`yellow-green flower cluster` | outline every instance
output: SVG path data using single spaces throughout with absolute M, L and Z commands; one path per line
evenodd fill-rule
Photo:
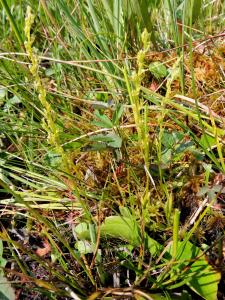
M 31 28 L 34 22 L 34 16 L 31 11 L 31 9 L 28 5 L 27 12 L 25 22 L 25 34 L 26 38 L 25 45 L 26 52 L 31 63 L 30 67 L 30 71 L 33 76 L 35 88 L 38 94 L 38 97 L 43 108 L 42 115 L 43 113 L 42 125 L 43 129 L 47 132 L 48 138 L 48 142 L 54 149 L 57 153 L 61 155 L 62 159 L 62 168 L 64 171 L 68 171 L 68 161 L 64 151 L 61 145 L 60 146 L 59 133 L 55 121 L 56 117 L 54 111 L 51 106 L 46 97 L 46 90 L 43 84 L 40 76 L 38 71 L 39 67 L 39 60 L 37 55 L 34 51 L 32 47 L 35 39 L 33 35 L 31 35 Z
M 148 167 L 149 161 L 149 139 L 148 135 L 147 116 L 147 108 L 145 107 L 143 99 L 140 96 L 141 84 L 144 77 L 145 69 L 145 58 L 147 53 L 149 49 L 149 35 L 146 29 L 142 33 L 141 39 L 142 37 L 143 48 L 138 52 L 137 57 L 137 71 L 133 72 L 131 79 L 132 83 L 131 96 L 131 100 L 133 111 L 139 139 L 141 150 L 143 154 L 145 162 L 146 167 Z

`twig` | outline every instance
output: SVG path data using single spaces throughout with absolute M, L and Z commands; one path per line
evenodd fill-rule
M 199 207 L 191 217 L 190 220 L 190 225 L 193 225 L 201 212 L 206 205 L 209 199 L 208 200 L 208 195 L 203 201 Z
M 79 140 L 99 133 L 106 132 L 118 129 L 118 128 L 122 129 L 129 128 L 135 128 L 136 126 L 136 124 L 129 124 L 127 125 L 115 126 L 111 128 L 103 128 L 87 133 L 80 136 L 76 138 L 62 144 L 61 146 L 67 145 L 68 144 Z M 149 126 L 158 126 L 158 124 L 154 123 L 148 123 Z
M 218 118 L 219 119 L 224 123 L 225 122 L 225 118 L 222 117 L 217 114 L 208 107 L 207 106 L 203 104 L 198 102 L 198 106 L 207 114 L 210 115 L 210 114 L 214 117 Z M 195 100 L 188 97 L 181 95 L 177 95 L 177 93 L 174 97 L 174 98 L 178 98 L 182 100 L 186 100 L 184 101 L 191 103 L 195 105 Z

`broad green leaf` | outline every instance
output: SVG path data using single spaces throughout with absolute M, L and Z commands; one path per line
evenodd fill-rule
M 201 161 L 203 161 L 204 157 L 205 154 L 202 152 L 201 152 L 195 148 L 194 147 L 190 147 L 189 150 L 194 156 L 196 159 L 196 160 Z
M 200 188 L 197 194 L 198 197 L 201 197 L 208 193 L 210 189 L 210 187 L 206 186 L 204 186 Z
M 94 253 L 92 252 L 96 249 L 95 248 L 92 244 L 85 240 L 86 241 L 81 240 L 83 241 L 77 241 L 75 245 L 77 249 L 80 253 L 86 255 L 84 254 Z
M 48 152 L 45 157 L 45 160 L 49 166 L 53 167 L 57 167 L 62 163 L 62 159 L 61 155 L 53 151 L 48 151 Z
M 177 143 L 183 139 L 184 135 L 185 134 L 175 131 L 172 132 L 164 131 L 162 137 L 162 144 L 167 148 L 173 148 Z
M 107 104 L 104 102 L 107 102 L 109 97 L 108 96 L 106 93 L 97 93 L 95 94 L 96 100 L 97 100 L 101 102 L 103 102 L 103 104 Z
M 206 258 L 201 249 L 194 245 L 189 241 L 187 242 L 179 242 L 178 245 L 177 255 L 176 259 L 177 263 L 172 269 L 176 272 L 181 272 L 185 270 L 185 267 L 187 267 L 183 275 L 185 279 L 184 283 L 185 283 L 193 290 L 202 297 L 207 300 L 213 300 L 217 299 L 218 284 L 221 278 L 221 274 L 217 271 L 213 269 L 213 268 L 208 262 Z M 172 255 L 172 245 L 168 252 Z
M 55 75 L 55 69 L 53 68 L 47 68 L 45 71 L 45 75 L 49 77 L 53 75 L 54 73 Z
M 199 142 L 202 147 L 205 148 L 210 148 L 215 145 L 216 145 L 216 139 L 213 137 L 207 134 L 203 134 L 201 137 Z
M 180 291 L 182 292 L 173 293 L 169 294 L 168 292 L 164 295 L 159 293 L 155 294 L 147 294 L 152 298 L 150 299 L 157 300 L 192 300 L 192 297 L 188 291 L 184 290 Z
M 106 218 L 104 222 L 101 226 L 101 235 L 108 238 L 119 238 L 125 240 L 131 244 L 134 245 L 140 245 L 141 241 L 139 233 L 139 229 L 135 220 L 130 219 L 132 218 L 127 218 L 119 216 L 111 216 Z
M 0 274 L 0 299 L 3 300 L 15 300 L 16 298 L 16 296 L 14 290 L 11 286 L 10 284 L 4 276 Z
M 109 117 L 103 114 L 100 114 L 98 110 L 95 111 L 95 116 L 97 119 L 97 121 L 92 121 L 92 124 L 100 127 L 107 128 L 113 128 L 113 124 L 111 120 L 108 118 Z
M 90 140 L 93 141 L 105 143 L 107 147 L 118 148 L 120 148 L 122 144 L 122 140 L 117 134 L 113 133 L 106 133 L 105 135 L 101 134 L 90 137 Z
M 111 138 L 111 141 L 107 143 L 108 146 L 114 148 L 120 148 L 122 145 L 122 139 L 117 134 L 113 133 L 109 133 L 108 136 L 109 137 Z
M 82 151 L 103 151 L 108 149 L 107 144 L 102 142 L 95 142 L 97 143 L 93 143 L 93 144 L 82 147 Z
M 162 62 L 157 61 L 156 62 L 152 62 L 149 66 L 149 70 L 155 78 L 159 80 L 160 79 L 164 78 L 168 75 L 168 71 L 164 64 L 160 63 Z
M 96 134 L 98 135 L 94 135 L 89 138 L 92 142 L 93 141 L 103 142 L 107 143 L 112 141 L 112 138 L 107 134 Z
M 132 216 L 132 215 L 128 207 L 122 206 L 120 206 L 119 209 L 121 216 L 124 217 L 131 218 Z
M 161 161 L 164 165 L 165 164 L 171 163 L 172 155 L 173 154 L 172 149 L 168 149 L 167 151 L 164 151 L 161 157 Z
M 87 223 L 83 222 L 81 223 L 80 223 L 74 227 L 74 230 L 76 234 L 79 239 L 84 240 L 89 238 L 89 232 Z
M 70 149 L 70 150 L 73 149 L 81 148 L 83 144 L 79 142 L 75 141 L 76 142 L 71 142 L 68 144 L 64 145 L 64 147 L 63 147 L 65 150 Z
M 120 239 L 125 241 L 131 245 L 135 247 L 139 247 L 142 242 L 139 225 L 137 224 L 136 220 L 132 217 L 110 216 L 105 219 L 100 228 L 100 233 L 102 238 L 108 238 L 106 239 L 115 238 Z M 151 238 L 145 233 L 145 246 L 154 257 L 157 254 L 161 251 L 161 246 L 158 242 Z M 90 232 L 86 223 L 81 223 L 74 228 L 77 238 L 83 240 L 90 240 Z
M 189 141 L 179 144 L 175 151 L 176 151 L 177 155 L 179 153 L 184 153 L 188 148 L 190 151 L 190 146 L 191 148 L 194 144 L 193 141 Z
M 189 271 L 190 275 L 191 273 L 195 274 L 192 278 L 192 280 L 188 282 L 189 287 L 202 297 L 207 300 L 213 300 L 217 299 L 218 285 L 220 281 L 221 277 L 221 274 L 217 271 L 213 269 L 211 265 L 209 265 L 209 264 L 205 257 L 201 257 L 203 258 L 199 259 L 194 263 L 192 265 Z
M 151 254 L 154 257 L 159 254 L 162 250 L 163 248 L 161 244 L 160 244 L 149 236 L 148 234 L 145 234 L 145 246 Z
M 207 193 L 210 197 L 208 198 L 213 199 L 216 195 L 216 193 L 225 193 L 225 187 L 224 187 L 221 185 L 214 185 L 216 186 L 212 186 L 211 188 L 207 186 L 201 187 L 198 193 L 197 192 L 197 196 L 201 197 L 205 195 Z
M 142 241 L 140 234 L 140 229 L 135 219 L 118 216 L 110 216 L 105 219 L 105 221 L 101 226 L 101 235 L 108 238 L 118 238 L 122 239 L 126 241 L 133 246 L 136 247 L 140 246 L 140 245 Z M 160 250 L 161 248 L 161 245 L 153 239 L 151 238 L 146 234 L 145 235 L 145 246 L 154 257 Z

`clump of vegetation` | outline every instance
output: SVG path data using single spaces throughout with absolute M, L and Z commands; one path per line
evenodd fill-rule
M 0 105 L 0 207 L 1 211 L 0 246 L 0 299 L 145 299 L 223 299 L 225 282 L 224 247 L 225 156 L 224 139 L 225 126 L 224 93 L 225 68 L 224 17 L 225 9 L 223 1 L 194 0 L 122 1 L 115 0 L 81 1 L 49 0 L 33 1 L 1 0 Z

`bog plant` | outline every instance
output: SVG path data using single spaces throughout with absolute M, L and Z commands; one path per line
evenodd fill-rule
M 39 74 L 39 60 L 38 56 L 33 48 L 33 44 L 35 39 L 35 35 L 31 35 L 31 29 L 34 22 L 35 17 L 31 10 L 31 6 L 28 6 L 26 15 L 25 24 L 25 30 L 24 28 L 26 40 L 24 44 L 25 46 L 26 52 L 31 63 L 30 67 L 30 71 L 33 77 L 35 90 L 38 94 L 38 98 L 43 108 L 42 111 L 43 118 L 41 123 L 43 128 L 47 134 L 47 139 L 49 144 L 57 154 L 61 156 L 62 162 L 62 167 L 61 165 L 62 170 L 69 173 L 70 167 L 69 161 L 65 152 L 63 148 L 60 143 L 59 131 L 57 127 L 57 121 L 56 123 L 57 116 L 54 110 L 51 105 L 47 100 L 47 93 L 45 88 L 42 82 L 42 80 Z

